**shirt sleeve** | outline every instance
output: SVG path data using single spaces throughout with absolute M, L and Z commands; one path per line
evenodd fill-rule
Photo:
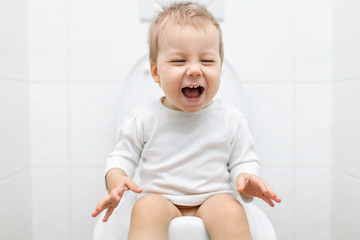
M 135 112 L 132 112 L 129 116 L 125 121 L 119 133 L 119 141 L 116 145 L 114 149 L 108 156 L 106 161 L 105 176 L 109 170 L 113 168 L 119 168 L 126 172 L 127 175 L 131 178 L 134 176 L 135 170 L 139 162 L 142 151 L 143 145 L 143 131 L 142 127 L 141 122 Z
M 241 116 L 239 120 L 235 125 L 231 131 L 232 135 L 231 149 L 231 153 L 229 163 L 229 169 L 231 176 L 232 180 L 235 184 L 237 176 L 241 173 L 246 173 L 253 174 L 259 177 L 259 170 L 260 166 L 259 161 L 254 149 L 254 142 L 248 125 L 246 120 L 244 116 Z M 245 202 L 251 202 L 253 199 L 253 197 L 240 194 L 240 195 Z

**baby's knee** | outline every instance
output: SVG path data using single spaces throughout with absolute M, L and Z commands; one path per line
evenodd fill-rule
M 151 209 L 151 206 L 153 206 L 157 204 L 158 200 L 158 196 L 154 194 L 147 194 L 136 201 L 134 206 L 133 209 L 133 210 L 140 209 L 147 209 L 147 210 Z
M 212 239 L 245 239 L 241 237 L 250 236 L 248 224 L 245 212 L 242 206 L 238 200 L 232 196 L 227 194 L 217 194 L 207 199 L 202 205 L 196 215 L 202 218 L 207 229 Z
M 133 214 L 138 214 L 155 215 L 168 210 L 168 205 L 167 207 L 169 201 L 161 196 L 156 194 L 148 194 L 144 196 L 137 200 L 132 210 Z
M 140 198 L 135 204 L 132 211 L 131 215 L 132 221 L 139 221 L 139 219 L 146 222 L 151 225 L 153 223 L 159 223 L 163 222 L 166 227 L 172 218 L 180 216 L 179 211 L 170 201 L 159 195 L 155 194 L 149 194 Z

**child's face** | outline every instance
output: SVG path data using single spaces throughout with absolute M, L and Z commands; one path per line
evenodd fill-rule
M 219 50 L 219 35 L 215 26 L 209 24 L 205 29 L 197 29 L 191 26 L 180 27 L 180 26 L 164 29 L 159 37 L 158 44 L 159 45 L 157 63 L 151 62 L 151 70 L 154 81 L 160 84 L 165 95 L 164 104 L 171 109 L 180 110 L 188 112 L 196 112 L 210 105 L 219 88 L 221 69 L 221 60 Z

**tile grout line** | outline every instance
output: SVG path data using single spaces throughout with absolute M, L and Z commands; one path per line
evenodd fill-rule
M 355 174 L 349 172 L 345 170 L 338 167 L 333 166 L 335 167 L 333 167 L 334 172 L 337 172 L 347 176 L 348 177 L 355 179 L 359 181 L 360 181 L 360 177 L 355 175 Z
M 70 14 L 71 16 L 70 7 L 70 0 L 67 0 L 67 95 L 67 104 L 68 108 L 67 110 L 68 114 L 68 118 L 67 120 L 68 124 L 67 129 L 68 127 L 68 164 L 67 169 L 68 177 L 67 175 L 68 185 L 68 190 L 67 188 L 68 196 L 68 239 L 71 240 L 72 238 L 72 219 L 71 212 L 72 214 L 71 201 L 71 179 L 72 181 L 71 172 L 71 161 L 72 163 L 71 154 L 71 70 L 70 72 L 71 66 L 71 58 L 70 60 L 71 52 L 71 21 Z
M 292 234 L 293 240 L 297 239 L 296 238 L 296 202 L 297 204 L 296 195 L 296 186 L 297 182 L 296 178 L 297 174 L 296 167 L 296 155 L 297 139 L 296 141 L 297 135 L 297 126 L 296 128 L 297 120 L 297 89 L 297 85 L 299 82 L 297 78 L 297 52 L 298 36 L 297 32 L 298 28 L 297 22 L 298 22 L 297 16 L 298 18 L 297 7 L 297 0 L 294 0 L 294 29 L 295 27 L 294 36 L 294 46 L 295 50 L 294 59 L 294 73 L 293 92 L 294 96 L 293 97 L 293 107 L 294 105 L 293 122 L 294 126 L 293 127 L 293 179 L 293 186 L 292 195 L 294 204 L 292 208 L 293 217 L 292 218 L 292 224 L 293 232 Z
M 16 176 L 28 170 L 31 171 L 32 169 L 31 165 L 27 166 L 23 168 L 21 168 L 13 172 L 8 174 L 1 177 L 0 178 L 0 182 L 4 181 L 8 179 Z
M 334 86 L 336 83 L 334 80 L 334 17 L 335 19 L 334 10 L 334 3 L 332 0 L 329 4 L 331 5 L 331 32 L 330 55 L 331 60 L 330 63 L 330 86 L 331 90 L 330 97 L 330 131 L 331 142 L 330 143 L 330 184 L 330 226 L 329 235 L 330 233 L 330 239 L 334 239 L 333 236 L 333 229 L 332 225 L 333 219 L 333 180 L 335 175 L 334 154 L 333 148 L 334 144 L 334 90 Z
M 33 153 L 32 146 L 32 135 L 33 131 L 31 126 L 32 124 L 32 84 L 30 80 L 30 75 L 31 70 L 30 63 L 31 59 L 30 40 L 30 31 L 31 25 L 29 7 L 29 3 L 27 3 L 26 10 L 26 18 L 27 20 L 26 29 L 27 59 L 27 80 L 26 78 L 28 89 L 28 94 L 27 98 L 28 102 L 27 108 L 28 118 L 28 126 L 29 130 L 28 134 L 29 154 L 29 160 L 30 182 L 30 186 L 31 190 L 30 197 L 30 210 L 31 218 L 30 222 L 31 226 L 31 239 L 34 239 L 35 235 L 35 226 L 34 221 L 35 223 L 34 210 L 35 206 L 34 199 L 34 172 L 33 165 L 32 160 L 33 162 L 32 151 Z M 23 79 L 10 79 L 10 81 L 14 81 L 17 83 L 24 83 Z M 0 80 L 8 81 L 7 80 L 0 78 Z
M 297 139 L 297 126 L 296 128 L 297 120 L 297 106 L 296 102 L 297 94 L 297 85 L 294 81 L 294 90 L 293 88 L 294 93 L 293 102 L 294 106 L 294 110 L 293 117 L 294 117 L 293 122 L 294 123 L 293 130 L 294 131 L 293 136 L 293 190 L 292 195 L 294 203 L 293 210 L 292 208 L 293 216 L 293 239 L 295 240 L 296 238 L 296 221 L 297 223 L 296 216 L 296 208 L 297 200 L 296 195 L 297 175 L 297 166 L 296 162 L 297 142 L 296 137 Z
M 352 79 L 334 80 L 312 80 L 314 81 L 308 80 L 295 80 L 291 81 L 281 80 L 268 81 L 264 80 L 241 80 L 240 83 L 243 84 L 250 85 L 263 84 L 267 85 L 278 84 L 290 85 L 294 82 L 297 84 L 309 85 L 313 85 L 313 84 L 317 85 L 340 84 L 355 82 L 360 81 L 360 78 L 350 78 Z M 21 83 L 40 84 L 47 85 L 66 84 L 69 82 L 68 79 L 60 80 L 53 80 L 50 82 L 47 80 L 36 79 L 30 80 L 23 79 L 7 78 L 0 78 L 0 81 L 4 81 Z M 95 79 L 85 79 L 81 80 L 74 80 L 72 84 L 121 84 L 122 80 L 121 79 L 117 80 Z

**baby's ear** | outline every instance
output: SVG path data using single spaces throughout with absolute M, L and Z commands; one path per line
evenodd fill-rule
M 153 61 L 150 62 L 151 74 L 153 78 L 156 83 L 160 83 L 160 76 L 158 74 L 157 64 Z

